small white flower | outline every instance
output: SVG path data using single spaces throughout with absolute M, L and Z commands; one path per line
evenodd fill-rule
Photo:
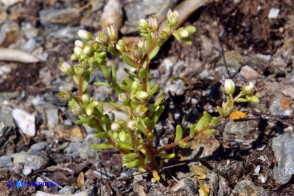
M 108 36 L 111 41 L 116 41 L 118 37 L 118 33 L 116 28 L 115 25 L 111 24 L 113 25 L 108 25 L 106 29 L 107 33 Z
M 235 86 L 234 82 L 230 79 L 226 79 L 224 83 L 224 90 L 226 94 L 231 95 L 235 92 Z
M 118 101 L 122 103 L 124 103 L 126 101 L 127 97 L 125 93 L 120 93 L 118 96 Z
M 92 37 L 91 33 L 85 30 L 79 30 L 78 33 L 77 33 L 80 38 L 86 41 L 90 41 L 92 38 Z
M 138 129 L 137 128 L 137 122 L 133 120 L 130 120 L 127 125 L 129 129 L 134 130 Z
M 135 110 L 135 112 L 138 116 L 142 117 L 145 113 L 147 110 L 147 109 L 144 105 L 139 105 Z
M 111 125 L 111 129 L 113 132 L 117 131 L 120 127 L 121 126 L 117 123 L 112 123 Z

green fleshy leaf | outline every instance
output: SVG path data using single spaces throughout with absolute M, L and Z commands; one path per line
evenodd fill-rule
M 132 161 L 125 164 L 127 168 L 134 168 L 139 166 L 140 164 L 140 163 L 139 159 Z
M 192 33 L 196 32 L 196 27 L 189 25 L 190 26 L 186 26 L 185 28 L 189 33 L 189 35 L 194 34 Z
M 138 158 L 138 154 L 134 153 L 130 153 L 123 156 L 123 161 L 124 165 L 125 163 L 129 163 L 129 162 L 133 161 Z
M 133 62 L 137 62 L 136 61 L 132 59 L 125 54 L 122 54 L 121 57 L 124 61 L 125 62 L 130 66 L 134 68 L 137 68 L 137 64 Z
M 181 41 L 181 37 L 178 32 L 179 31 L 175 31 L 173 34 L 173 35 L 176 39 L 177 41 Z
M 248 100 L 244 98 L 239 98 L 235 100 L 235 101 L 239 103 L 243 103 L 248 102 Z
M 157 93 L 159 89 L 159 85 L 155 84 L 153 88 L 148 91 L 148 93 L 149 97 L 150 97 L 156 93 Z
M 183 131 L 181 126 L 179 125 L 176 126 L 176 131 L 175 142 L 180 141 L 182 139 Z
M 162 94 L 158 97 L 156 101 L 151 108 L 149 113 L 150 115 L 151 116 L 152 116 L 154 112 L 161 103 L 163 100 L 165 96 L 164 92 L 163 94 Z
M 160 153 L 156 156 L 163 158 L 164 159 L 171 159 L 175 157 L 175 153 L 168 154 L 164 153 Z
M 200 130 L 207 126 L 210 122 L 211 121 L 211 117 L 209 113 L 205 111 L 204 110 L 203 115 L 197 123 L 194 129 L 192 130 L 190 130 L 190 137 L 194 137 L 195 133 Z
M 94 85 L 98 86 L 102 86 L 106 87 L 111 88 L 111 85 L 107 83 L 103 82 L 95 82 Z
M 254 104 L 258 104 L 259 102 L 259 98 L 257 96 L 253 95 L 251 96 L 246 96 L 246 97 L 250 102 Z
M 132 79 L 137 78 L 138 78 L 136 74 L 133 73 L 133 72 L 126 68 L 124 68 L 124 70 Z
M 108 68 L 106 67 L 108 66 L 102 65 L 101 68 L 102 74 L 103 72 L 104 77 L 109 78 L 110 78 L 110 73 Z
M 85 93 L 87 91 L 89 83 L 90 75 L 90 70 L 89 72 L 88 70 L 84 72 L 83 76 L 83 80 L 82 89 L 83 93 Z
M 158 53 L 160 49 L 159 45 L 158 47 L 157 45 L 150 53 L 148 56 L 148 60 L 151 61 Z
M 108 136 L 109 135 L 105 132 L 99 132 L 101 133 L 96 133 L 95 136 L 97 138 L 107 138 Z
M 207 129 L 209 130 L 205 130 L 203 133 L 207 135 L 214 135 L 216 131 L 215 129 Z
M 113 146 L 111 144 L 107 143 L 104 143 L 100 144 L 95 144 L 90 147 L 94 150 L 99 150 L 113 148 Z
M 115 46 L 109 45 L 107 49 L 108 52 L 118 57 L 120 54 L 114 47 Z
M 126 143 L 121 142 L 120 145 L 121 149 L 126 150 L 134 150 L 132 146 Z
M 211 125 L 214 126 L 216 126 L 218 124 L 219 120 L 220 119 L 216 117 L 212 117 L 211 121 Z
M 217 106 L 217 109 L 220 116 L 223 117 L 225 116 L 223 110 L 220 106 Z
M 116 69 L 115 65 L 112 65 L 111 73 L 112 75 L 112 79 L 113 83 L 117 83 L 117 80 Z
M 162 105 L 160 106 L 159 107 L 155 112 L 152 118 L 153 125 L 155 125 L 159 119 L 165 108 L 166 107 Z
M 181 140 L 180 139 L 179 144 L 180 147 L 186 149 L 184 148 L 188 148 L 192 145 L 188 142 L 184 142 Z

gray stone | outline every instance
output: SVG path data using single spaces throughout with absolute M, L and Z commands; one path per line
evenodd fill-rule
M 78 142 L 71 142 L 67 148 L 66 147 L 66 152 L 68 156 L 70 156 L 74 158 L 78 158 L 80 156 L 80 152 L 81 150 L 79 149 L 83 148 L 83 147 L 82 143 Z
M 223 135 L 224 140 L 239 142 L 250 144 L 257 139 L 258 135 L 258 121 L 230 121 L 230 122 L 226 124 Z
M 36 143 L 31 146 L 29 151 L 28 152 L 37 150 L 38 151 L 42 150 L 43 149 L 47 146 L 48 146 L 48 143 L 46 142 L 39 142 L 37 143 Z
M 59 123 L 58 108 L 53 106 L 49 106 L 47 107 L 46 107 L 45 111 L 47 119 L 47 127 L 48 125 L 49 130 L 53 130 Z
M 283 100 L 281 99 L 285 99 L 286 101 L 286 98 L 277 98 L 273 100 L 270 106 L 269 110 L 271 113 L 271 114 L 284 117 L 292 117 L 293 115 L 293 108 L 290 106 L 285 106 L 287 107 L 286 109 L 283 103 Z
M 184 81 L 180 79 L 178 79 L 171 81 L 172 80 L 168 81 L 168 82 L 165 88 L 165 92 L 167 93 L 169 92 L 173 95 L 179 95 L 177 96 L 183 95 L 186 89 L 185 83 Z
M 294 133 L 284 133 L 283 135 L 279 135 L 278 137 L 273 138 L 272 147 L 276 159 L 278 163 L 278 166 L 274 168 L 274 177 L 279 183 L 284 184 L 288 182 L 293 174 L 294 174 L 294 158 L 293 154 L 294 150 Z
M 0 137 L 4 135 L 3 134 L 5 135 L 5 132 L 8 131 L 9 131 L 16 128 L 15 124 L 11 115 L 8 113 L 2 110 L 2 106 L 1 108 L 0 117 Z
M 13 165 L 12 161 L 12 157 L 7 155 L 3 155 L 5 156 L 1 156 L 0 159 L 0 168 L 7 168 L 12 166 Z
M 29 153 L 25 152 L 15 153 L 11 155 L 13 158 L 13 163 L 15 164 L 20 163 L 24 163 L 26 167 L 27 166 L 29 167 L 33 170 L 37 170 L 41 168 L 47 164 L 48 162 L 48 158 L 46 154 L 38 151 L 32 151 Z
M 264 196 L 268 196 L 269 194 L 268 192 L 261 187 L 256 186 L 252 181 L 248 180 L 244 180 L 240 182 L 235 186 L 235 187 L 232 192 L 233 194 L 240 195 L 253 195 Z
M 22 174 L 26 176 L 27 176 L 32 173 L 32 168 L 26 165 L 24 165 L 24 167 L 22 171 Z
M 41 10 L 39 14 L 40 14 L 41 23 L 44 24 L 56 23 L 61 24 L 76 24 L 79 22 L 80 16 L 80 11 L 76 8 L 67 8 L 63 9 L 51 9 Z
M 73 186 L 64 186 L 59 192 L 59 194 L 64 195 L 70 195 L 74 193 L 75 189 Z

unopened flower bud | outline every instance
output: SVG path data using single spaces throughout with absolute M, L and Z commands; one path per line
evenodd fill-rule
M 122 131 L 119 132 L 119 137 L 120 141 L 124 142 L 126 139 L 126 132 Z
M 86 41 L 88 41 L 92 40 L 92 36 L 91 33 L 85 30 L 79 30 L 78 33 L 77 33 L 80 38 Z
M 93 51 L 91 46 L 90 45 L 86 45 L 83 49 L 83 53 L 85 54 L 89 54 Z
M 143 91 L 138 91 L 135 95 L 136 98 L 140 100 L 145 99 L 148 97 L 148 93 Z
M 133 120 L 130 120 L 127 125 L 128 128 L 132 130 L 136 130 L 137 128 L 137 122 Z
M 74 42 L 76 47 L 78 47 L 83 48 L 84 44 L 81 40 L 75 40 L 75 42 Z
M 146 20 L 144 19 L 140 19 L 139 22 L 139 29 L 142 31 L 146 31 L 148 27 L 148 24 Z
M 142 59 L 144 55 L 143 52 L 143 51 L 138 45 L 134 44 L 132 47 L 132 55 L 135 59 L 140 60 Z
M 81 75 L 85 72 L 85 68 L 83 66 L 79 65 L 77 66 L 76 66 L 74 70 L 75 74 L 80 75 Z
M 73 53 L 70 58 L 72 59 L 70 60 L 76 61 L 74 60 L 78 60 L 78 56 L 74 53 Z
M 64 73 L 69 75 L 73 74 L 73 70 L 72 66 L 68 63 L 67 62 L 63 62 L 58 65 L 60 70 Z
M 156 16 L 155 15 L 151 15 L 153 16 L 150 16 L 148 21 L 149 23 L 149 28 L 150 28 L 152 32 L 156 32 L 158 29 L 158 20 Z
M 235 86 L 234 82 L 230 79 L 226 79 L 224 83 L 224 90 L 227 95 L 232 95 L 235 91 Z
M 250 82 L 242 87 L 242 93 L 245 95 L 252 95 L 253 94 L 254 84 L 254 83 L 250 81 Z
M 85 104 L 89 103 L 90 99 L 90 96 L 88 94 L 84 94 L 83 93 L 82 98 L 83 103 L 87 103 Z
M 102 44 L 107 44 L 109 40 L 108 36 L 104 33 L 99 33 L 95 39 L 96 41 Z
M 74 54 L 77 54 L 75 55 L 80 56 L 81 55 L 83 51 L 82 48 L 76 46 L 75 48 L 74 46 Z
M 124 41 L 123 40 L 119 40 L 117 44 L 116 43 L 116 48 L 120 51 L 122 52 L 126 51 L 126 46 Z
M 179 34 L 181 38 L 185 38 L 189 37 L 189 32 L 184 28 L 180 28 L 178 31 Z
M 116 41 L 118 37 L 118 33 L 116 28 L 115 25 L 111 24 L 113 25 L 108 25 L 106 29 L 107 33 L 108 36 L 111 41 Z
M 177 25 L 179 21 L 179 13 L 177 11 L 173 11 L 172 13 L 171 9 L 170 9 L 167 14 L 167 19 L 170 25 L 173 27 Z
M 112 123 L 111 125 L 111 129 L 113 132 L 117 131 L 120 127 L 121 126 L 117 123 Z
M 143 39 L 139 41 L 137 45 L 139 45 L 137 46 L 143 50 L 146 50 L 147 46 L 147 41 L 144 39 Z
M 63 90 L 59 92 L 58 95 L 59 99 L 64 100 L 62 101 L 67 101 L 71 99 L 72 97 L 72 92 L 69 90 Z

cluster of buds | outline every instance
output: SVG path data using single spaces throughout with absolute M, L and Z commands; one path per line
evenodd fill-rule
M 237 96 L 233 97 L 234 94 L 236 90 L 235 83 L 230 79 L 226 79 L 224 82 L 224 91 L 227 96 L 226 99 L 226 101 L 222 103 L 222 107 L 218 107 L 219 114 L 222 116 L 226 116 L 230 114 L 232 111 L 236 102 L 249 102 L 255 104 L 257 104 L 259 101 L 258 97 L 253 94 L 254 92 L 254 83 L 252 82 L 247 83 L 249 84 L 244 84 L 242 87 L 242 89 Z

